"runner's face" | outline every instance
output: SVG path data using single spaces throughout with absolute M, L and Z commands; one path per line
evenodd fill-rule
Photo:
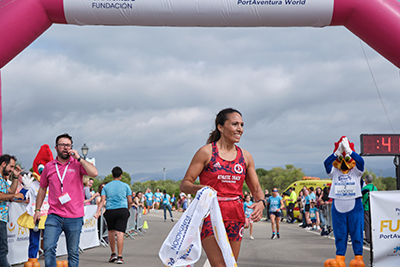
M 229 114 L 228 117 L 223 126 L 219 125 L 218 126 L 220 133 L 221 131 L 221 136 L 224 136 L 227 140 L 231 140 L 232 142 L 237 143 L 239 142 L 244 130 L 243 128 L 244 124 L 241 115 L 235 112 Z

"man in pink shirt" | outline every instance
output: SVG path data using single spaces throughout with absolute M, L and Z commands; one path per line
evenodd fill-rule
M 49 204 L 48 216 L 45 225 L 44 238 L 45 267 L 56 267 L 56 252 L 57 244 L 60 234 L 64 231 L 66 240 L 68 255 L 68 267 L 79 267 L 79 244 L 81 231 L 83 223 L 84 209 L 84 197 L 82 193 L 83 183 L 83 175 L 94 177 L 98 175 L 97 169 L 93 165 L 82 158 L 76 150 L 72 149 L 72 137 L 67 134 L 61 134 L 56 139 L 56 144 L 55 148 L 57 153 L 56 159 L 48 163 L 43 170 L 40 181 L 40 187 L 38 192 L 34 217 L 35 222 L 40 220 L 40 211 L 48 186 L 49 190 L 48 200 Z

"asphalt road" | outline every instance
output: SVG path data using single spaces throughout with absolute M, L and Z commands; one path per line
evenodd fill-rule
M 245 231 L 238 261 L 238 266 L 252 267 L 264 266 L 275 267 L 319 267 L 323 266 L 326 259 L 335 257 L 335 247 L 333 237 L 320 236 L 318 231 L 309 231 L 299 228 L 297 224 L 291 224 L 281 223 L 280 239 L 271 240 L 271 223 L 262 221 L 254 224 L 254 240 L 250 240 L 248 230 Z M 131 266 L 163 266 L 158 256 L 158 252 L 164 240 L 175 223 L 182 213 L 174 212 L 175 222 L 168 220 L 164 223 L 163 216 L 163 211 L 153 212 L 143 216 L 148 225 L 147 233 L 142 236 L 135 236 L 134 240 L 127 238 L 125 240 L 123 256 L 126 265 Z M 110 255 L 110 248 L 98 247 L 85 250 L 80 256 L 80 266 L 89 267 L 97 267 L 110 266 L 116 263 L 108 263 Z M 346 262 L 347 266 L 354 257 L 351 244 L 347 247 Z M 194 265 L 200 267 L 209 266 L 205 255 L 203 251 L 201 259 Z M 369 249 L 365 246 L 364 253 L 364 260 L 366 266 L 370 266 L 370 254 Z M 57 260 L 66 260 L 67 256 L 62 256 Z M 43 259 L 39 259 L 41 266 L 44 267 L 44 263 Z M 13 266 L 24 266 L 22 264 Z

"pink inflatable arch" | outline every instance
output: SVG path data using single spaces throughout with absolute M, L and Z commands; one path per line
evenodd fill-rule
M 396 66 L 400 68 L 400 0 L 150 0 L 0 0 L 0 69 L 22 51 L 54 23 L 85 25 L 131 25 L 154 26 L 189 26 L 212 27 L 241 27 L 274 26 L 278 27 L 301 26 L 321 27 L 343 25 Z M 0 152 L 2 148 L 2 137 L 0 137 Z M 2 130 L 0 126 L 0 135 Z

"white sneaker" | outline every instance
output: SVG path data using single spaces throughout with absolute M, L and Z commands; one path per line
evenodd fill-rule
M 252 236 L 250 236 L 250 240 L 254 240 L 254 237 Z
M 306 230 L 311 230 L 312 228 L 313 227 L 309 227 L 309 226 L 304 229 Z
M 320 226 L 317 226 L 317 230 L 321 230 Z

